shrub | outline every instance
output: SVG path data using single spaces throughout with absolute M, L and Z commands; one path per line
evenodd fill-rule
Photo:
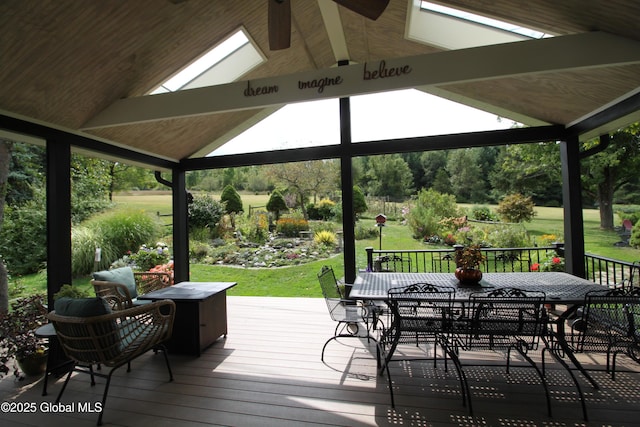
M 355 227 L 355 240 L 361 240 L 372 239 L 378 237 L 378 228 L 374 226 L 365 226 L 359 223 Z
M 310 203 L 306 205 L 307 216 L 309 220 L 321 220 L 323 219 L 318 208 L 315 204 L 311 203 Z
M 526 197 L 519 193 L 515 193 L 504 197 L 499 203 L 497 210 L 497 212 L 504 221 L 518 223 L 531 221 L 535 215 L 534 204 L 531 197 Z
M 221 196 L 221 202 L 225 208 L 225 212 L 229 214 L 243 212 L 243 206 L 241 198 L 239 194 L 232 185 L 227 185 L 223 190 Z
M 281 193 L 277 189 L 271 194 L 266 206 L 267 211 L 273 213 L 276 219 L 279 219 L 280 213 L 289 209 Z
M 635 248 L 640 248 L 640 225 L 633 226 L 632 233 L 629 242 L 630 246 L 634 247 Z
M 331 219 L 332 215 L 332 210 L 336 203 L 329 199 L 321 199 L 317 205 L 318 213 L 320 217 L 319 219 L 327 220 Z
M 122 252 L 117 251 L 109 240 L 106 240 L 100 232 L 98 227 L 91 227 L 79 225 L 72 228 L 72 275 L 75 277 L 86 275 L 95 270 L 107 269 L 116 260 L 122 255 Z M 95 262 L 95 254 L 96 248 L 101 248 L 101 261 Z
M 321 231 L 325 231 L 336 232 L 336 223 L 329 221 L 312 221 L 314 222 L 310 222 L 310 229 L 314 234 Z
M 525 247 L 529 245 L 529 237 L 524 227 L 516 225 L 500 225 L 498 226 L 492 226 L 490 230 L 487 234 L 487 239 L 490 246 L 501 248 L 512 248 Z
M 314 241 L 316 244 L 333 247 L 337 245 L 337 237 L 335 233 L 328 231 L 318 231 L 314 236 Z
M 255 243 L 263 243 L 268 237 L 268 231 L 269 224 L 268 219 L 268 215 L 266 211 L 256 211 L 250 216 L 244 217 L 238 217 L 236 220 L 236 230 L 240 233 L 241 237 Z
M 115 257 L 107 260 L 110 263 L 127 252 L 135 250 L 145 243 L 156 239 L 159 235 L 160 231 L 159 226 L 155 219 L 148 214 L 141 210 L 119 210 L 94 217 L 82 225 L 90 228 L 95 229 L 99 239 L 115 253 Z
M 342 212 L 342 203 L 336 203 L 331 210 L 331 216 L 335 222 L 336 221 L 337 221 L 341 222 L 343 218 Z
M 493 212 L 492 212 L 490 208 L 486 206 L 474 206 L 471 210 L 471 215 L 470 213 L 471 218 L 480 221 L 496 221 L 500 218 Z
M 353 186 L 353 210 L 357 220 L 360 214 L 365 213 L 368 209 L 365 197 L 363 192 L 359 186 Z
M 423 240 L 431 236 L 441 234 L 442 228 L 440 221 L 444 218 L 459 217 L 460 215 L 454 196 L 440 193 L 432 189 L 426 190 L 422 189 L 418 194 L 415 204 L 406 216 L 407 220 L 407 224 L 411 227 L 413 237 L 417 239 Z
M 155 247 L 147 247 L 146 245 L 142 245 L 138 251 L 130 255 L 130 258 L 138 269 L 142 271 L 148 271 L 156 266 L 168 263 L 170 256 L 168 247 L 163 242 L 158 242 Z
M 303 218 L 295 216 L 287 216 L 282 218 L 277 221 L 276 228 L 277 232 L 281 233 L 288 237 L 297 237 L 300 231 L 305 231 L 309 230 L 309 225 L 308 221 Z
M 152 241 L 159 236 L 159 226 L 154 219 L 143 211 L 126 210 L 107 213 L 93 218 L 81 225 L 72 228 L 72 275 L 76 277 L 88 274 L 96 269 L 105 269 L 125 254 L 140 247 L 145 242 Z M 99 262 L 95 261 L 96 248 L 100 248 L 101 258 Z
M 10 274 L 17 275 L 30 274 L 39 271 L 47 260 L 46 245 L 46 210 L 37 201 L 30 201 L 23 206 L 16 208 L 6 206 L 4 214 L 4 220 L 0 234 L 0 251 Z
M 194 198 L 193 202 L 188 206 L 188 213 L 189 229 L 200 228 L 209 230 L 210 237 L 217 237 L 217 227 L 222 217 L 225 212 L 224 208 L 220 202 L 214 200 L 208 196 L 199 196 Z
M 205 242 L 199 241 L 191 241 L 190 239 L 189 246 L 189 257 L 192 262 L 201 261 L 206 257 L 209 256 L 211 246 Z

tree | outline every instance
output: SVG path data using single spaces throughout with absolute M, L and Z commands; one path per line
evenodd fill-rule
M 484 202 L 486 191 L 484 176 L 478 162 L 477 152 L 472 149 L 455 150 L 449 154 L 446 167 L 446 170 L 450 178 L 451 189 L 448 191 L 456 195 L 456 199 L 462 202 Z
M 423 170 L 423 183 L 422 188 L 426 188 L 435 187 L 436 179 L 441 180 L 442 177 L 438 178 L 438 176 L 445 168 L 447 161 L 447 151 L 441 150 L 436 151 L 430 151 L 422 153 L 420 157 L 420 163 Z M 448 176 L 446 176 L 447 180 L 447 187 L 442 189 L 437 189 L 437 191 L 445 192 L 449 191 L 448 186 Z
M 362 191 L 359 186 L 353 186 L 353 208 L 356 220 L 358 219 L 358 215 L 367 211 L 367 206 L 365 197 Z
M 282 195 L 278 190 L 274 190 L 270 196 L 266 206 L 267 211 L 273 213 L 277 222 L 281 211 L 286 211 L 288 208 L 284 199 Z
M 11 141 L 0 139 L 0 230 L 1 230 L 4 218 L 5 197 L 7 193 L 8 179 L 12 148 L 13 144 Z M 8 274 L 2 258 L 0 256 L 0 313 L 8 313 Z
M 637 184 L 639 179 L 637 171 L 640 167 L 640 125 L 637 123 L 627 128 L 616 132 L 611 137 L 610 143 L 604 150 L 581 160 L 583 190 L 587 196 L 593 198 L 597 203 L 600 214 L 600 227 L 604 229 L 613 229 L 614 223 L 613 203 L 616 191 L 630 184 Z M 597 145 L 597 141 L 591 141 L 585 144 L 584 148 L 588 149 Z
M 230 214 L 243 212 L 243 206 L 241 198 L 239 194 L 233 186 L 227 185 L 223 190 L 221 197 L 221 203 L 224 203 L 226 213 Z
M 529 196 L 538 204 L 557 206 L 561 204 L 562 196 L 561 162 L 558 143 L 553 142 L 542 143 L 511 145 L 501 148 L 496 162 L 490 174 L 490 182 L 493 188 L 493 200 L 499 200 L 504 194 L 517 193 Z
M 280 184 L 296 195 L 297 203 L 301 208 L 304 218 L 308 219 L 305 202 L 309 195 L 316 196 L 325 192 L 328 192 L 335 181 L 337 174 L 337 162 L 321 160 L 322 161 L 310 161 L 273 165 L 267 168 L 267 177 Z
M 505 221 L 518 223 L 531 221 L 535 215 L 534 204 L 531 197 L 526 197 L 518 193 L 514 193 L 506 196 L 501 200 L 496 211 Z
M 377 196 L 387 196 L 392 200 L 399 201 L 403 200 L 414 191 L 413 182 L 413 176 L 406 161 L 398 154 L 372 156 L 369 161 L 369 174 L 371 178 L 369 185 L 370 193 Z

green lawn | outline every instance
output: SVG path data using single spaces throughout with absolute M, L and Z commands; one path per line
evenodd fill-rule
M 321 297 L 316 277 L 322 265 L 331 265 L 339 276 L 344 270 L 343 257 L 338 255 L 328 260 L 321 260 L 297 266 L 269 269 L 248 269 L 235 267 L 194 264 L 190 266 L 191 281 L 237 281 L 239 285 L 229 290 L 230 295 L 276 296 L 297 297 Z M 583 211 L 585 235 L 585 247 L 587 252 L 615 259 L 631 262 L 640 259 L 640 249 L 615 247 L 614 243 L 620 240 L 615 232 L 599 230 L 599 215 L 597 210 L 587 209 Z M 171 212 L 171 194 L 118 194 L 114 198 L 115 205 L 143 209 L 152 213 L 167 214 Z M 533 237 L 549 234 L 563 235 L 563 210 L 559 208 L 538 207 L 536 216 L 532 222 L 524 224 L 528 232 Z M 382 231 L 382 249 L 415 249 L 426 248 L 425 244 L 412 239 L 409 228 L 394 221 L 388 221 Z M 357 268 L 366 268 L 366 247 L 379 248 L 379 237 L 367 240 L 356 241 L 356 258 Z M 35 290 L 44 288 L 45 278 L 41 275 L 33 275 L 18 279 L 18 285 L 24 287 L 23 293 L 31 293 Z M 267 195 L 249 195 L 241 194 L 246 211 L 251 206 L 264 206 L 268 199 Z M 89 290 L 89 277 L 75 279 L 73 284 Z M 159 218 L 166 224 L 171 224 L 171 216 Z M 373 226 L 374 219 L 362 219 L 363 223 Z M 16 286 L 15 279 L 12 286 Z

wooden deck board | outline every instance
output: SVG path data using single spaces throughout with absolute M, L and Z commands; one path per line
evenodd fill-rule
M 228 297 L 229 335 L 208 348 L 199 358 L 170 355 L 175 380 L 170 383 L 162 356 L 149 353 L 135 361 L 129 374 L 124 367 L 117 371 L 112 382 L 103 421 L 105 425 L 158 427 L 171 425 L 192 426 L 215 425 L 253 426 L 392 426 L 624 426 L 637 425 L 640 414 L 640 374 L 622 371 L 613 382 L 602 371 L 595 374 L 603 390 L 593 390 L 585 381 L 581 382 L 588 401 L 590 421 L 584 423 L 576 391 L 568 375 L 555 363 L 549 364 L 548 379 L 551 391 L 553 418 L 547 417 L 543 388 L 532 369 L 516 368 L 507 376 L 500 354 L 474 354 L 464 359 L 485 363 L 494 362 L 494 367 L 469 367 L 465 371 L 470 379 L 474 416 L 462 405 L 459 383 L 452 363 L 446 373 L 441 362 L 435 370 L 432 361 L 394 362 L 390 365 L 397 408 L 391 408 L 386 377 L 377 376 L 374 344 L 362 339 L 345 339 L 328 345 L 323 364 L 319 355 L 325 340 L 332 335 L 335 325 L 329 318 L 324 301 L 320 299 Z M 69 413 L 45 413 L 38 411 L 32 414 L 0 414 L 2 426 L 90 426 L 95 424 L 97 414 Z M 32 402 L 54 402 L 62 381 L 50 384 L 48 397 L 41 397 L 41 381 L 15 383 L 11 377 L 0 381 L 1 401 Z M 85 375 L 72 378 L 62 402 L 96 402 L 100 400 L 104 381 L 98 378 L 98 386 L 91 387 Z M 416 349 L 409 346 L 400 349 L 409 356 L 416 356 Z M 600 358 L 585 358 L 585 363 L 600 363 Z M 636 369 L 622 360 L 621 369 Z

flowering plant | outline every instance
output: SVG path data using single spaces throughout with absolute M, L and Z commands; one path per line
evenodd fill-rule
M 482 254 L 480 246 L 476 245 L 471 245 L 455 251 L 455 260 L 457 268 L 468 269 L 474 269 L 478 268 L 481 263 L 487 258 Z
M 18 299 L 12 302 L 10 312 L 0 316 L 0 377 L 7 374 L 10 370 L 8 366 L 12 359 L 20 360 L 32 356 L 45 354 L 46 350 L 43 340 L 35 336 L 35 330 L 46 322 L 47 309 L 44 304 L 44 299 L 42 295 L 38 294 Z M 18 376 L 18 370 L 14 365 L 14 375 Z
M 158 242 L 155 248 L 150 248 L 145 245 L 142 245 L 137 253 L 131 254 L 130 258 L 141 271 L 148 271 L 155 266 L 164 264 L 168 262 L 170 257 L 168 246 L 162 242 Z
M 170 275 L 171 281 L 173 281 L 174 275 L 174 263 L 172 259 L 165 264 L 160 264 L 153 267 L 148 270 L 149 272 L 162 273 L 166 273 Z
M 555 252 L 548 252 L 546 258 L 539 263 L 535 263 L 531 265 L 530 270 L 533 271 L 537 271 L 550 272 L 548 271 L 557 272 L 565 272 L 565 261 L 563 257 L 559 257 Z

